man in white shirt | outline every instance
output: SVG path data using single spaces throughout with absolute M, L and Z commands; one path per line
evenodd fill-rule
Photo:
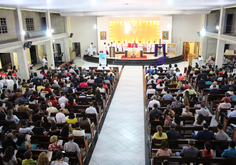
M 51 70 L 55 70 L 55 66 L 54 68 L 53 64 L 51 64 Z
M 203 57 L 199 55 L 198 59 L 199 60 L 195 62 L 198 64 L 198 66 L 202 66 L 201 65 L 203 61 Z
M 65 105 L 68 100 L 65 96 L 66 96 L 66 93 L 63 93 L 63 96 L 58 99 L 58 102 L 60 106 L 63 102 Z
M 206 109 L 205 108 L 205 103 L 201 103 L 201 109 L 200 110 L 196 110 L 196 114 L 202 114 L 204 116 L 210 116 L 211 115 L 209 111 Z
M 110 45 L 108 42 L 107 49 L 108 55 L 109 53 L 110 49 L 109 51 Z
M 97 70 L 103 70 L 103 68 L 101 64 L 101 62 L 97 68 Z
M 138 46 L 139 49 L 143 49 L 143 45 L 140 40 Z
M 118 41 L 117 47 L 119 52 L 122 52 L 122 47 L 120 43 L 120 41 Z
M 90 51 L 90 56 L 93 56 L 93 43 L 91 43 L 89 53 Z
M 147 46 L 147 51 L 149 54 L 151 49 L 151 45 L 150 41 L 148 41 Z
M 107 63 L 104 69 L 105 70 L 110 70 L 110 66 L 109 68 Z
M 149 101 L 148 107 L 151 107 L 153 110 L 153 105 L 156 104 L 157 104 L 157 107 L 160 107 L 160 103 L 157 99 L 156 101 L 157 97 L 158 96 L 154 95 L 150 98 L 153 100 Z
M 125 42 L 125 40 L 122 46 L 123 50 L 124 53 L 126 48 L 127 48 L 127 44 Z
M 106 53 L 107 47 L 106 45 L 106 42 L 104 42 L 103 49 L 103 53 L 107 54 Z
M 68 163 L 63 161 L 63 155 L 62 151 L 57 151 L 56 154 L 55 158 L 56 156 L 56 161 L 52 161 L 51 165 L 68 165 Z
M 231 117 L 236 117 L 236 104 L 234 107 L 234 111 L 230 112 L 228 115 L 229 119 Z
M 85 110 L 85 113 L 88 114 L 94 114 L 98 115 L 96 108 L 94 108 L 94 104 L 92 103 L 88 104 L 91 106 Z
M 155 50 L 155 41 L 154 41 L 151 48 L 151 52 L 153 52 L 154 54 Z
M 64 109 L 61 109 L 61 112 L 58 112 L 55 117 L 56 118 L 56 122 L 59 123 L 65 123 L 67 118 L 66 117 L 64 113 L 65 113 Z

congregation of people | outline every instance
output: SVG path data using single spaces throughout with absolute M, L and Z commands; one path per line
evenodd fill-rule
M 26 165 L 49 165 L 49 163 L 53 165 L 68 165 L 62 153 L 70 152 L 74 152 L 80 155 L 84 159 L 88 151 L 86 147 L 86 142 L 91 143 L 93 139 L 95 129 L 97 129 L 102 114 L 106 107 L 106 103 L 114 89 L 118 79 L 119 74 L 117 68 L 112 68 L 107 65 L 103 68 L 100 64 L 97 68 L 82 69 L 81 67 L 73 66 L 69 63 L 59 67 L 51 66 L 48 71 L 41 70 L 39 75 L 31 66 L 29 74 L 30 79 L 20 81 L 18 76 L 13 74 L 19 72 L 14 68 L 10 69 L 6 72 L 1 72 L 0 83 L 1 92 L 0 111 L 0 122 L 4 123 L 1 127 L 3 157 L 0 157 L 0 164 L 7 165 L 15 165 L 19 164 Z M 13 89 L 8 88 L 6 81 L 11 78 L 15 76 Z M 49 161 L 48 151 L 53 151 L 52 161 Z M 85 143 L 85 147 L 77 143 L 80 138 Z M 46 151 L 35 154 L 38 148 Z M 79 163 L 77 158 L 74 164 Z M 43 142 L 43 139 L 49 139 Z M 16 155 L 14 151 L 18 151 Z M 47 146 L 45 148 L 45 142 Z
M 150 66 L 146 67 L 146 93 L 149 129 L 150 136 L 151 152 L 150 154 L 153 160 L 158 157 L 165 156 L 200 157 L 211 157 L 209 158 L 219 157 L 236 158 L 235 139 L 232 126 L 228 122 L 225 126 L 225 121 L 236 116 L 236 104 L 235 99 L 236 92 L 235 65 L 236 63 L 234 57 L 233 60 L 224 59 L 224 67 L 220 68 L 214 65 L 214 59 L 210 58 L 204 66 L 201 62 L 197 61 L 195 67 L 189 66 L 184 68 L 184 72 L 181 72 L 177 64 L 171 65 L 171 64 L 167 67 Z M 188 144 L 182 149 L 177 149 L 180 142 L 182 141 L 170 141 L 174 139 L 179 140 L 185 139 Z M 212 145 L 213 140 L 222 141 L 222 145 L 216 146 Z M 200 145 L 199 145 L 198 140 L 206 141 Z M 184 130 L 188 128 L 190 133 L 186 133 Z M 211 101 L 210 97 L 215 97 Z M 215 105 L 216 100 L 220 100 Z M 159 143 L 155 143 L 155 140 L 159 141 Z

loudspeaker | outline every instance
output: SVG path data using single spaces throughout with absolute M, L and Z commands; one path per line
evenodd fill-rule
M 197 32 L 198 36 L 201 37 L 201 33 L 199 32 Z
M 70 38 L 74 37 L 73 36 L 73 33 L 70 33 Z
M 32 41 L 27 41 L 29 42 L 25 42 L 23 46 L 24 50 L 26 48 L 30 48 L 32 44 Z

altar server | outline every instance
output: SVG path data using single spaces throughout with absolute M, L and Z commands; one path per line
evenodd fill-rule
M 120 43 L 120 41 L 118 41 L 117 48 L 118 48 L 118 52 L 122 52 L 122 47 Z
M 151 52 L 154 52 L 155 50 L 155 41 L 154 41 L 151 48 Z
M 198 66 L 202 66 L 201 65 L 203 61 L 204 60 L 202 56 L 199 55 L 198 60 L 199 61 L 194 62 L 198 64 Z
M 90 56 L 93 56 L 93 43 L 91 43 L 90 48 L 89 52 L 90 50 Z
M 147 52 L 150 53 L 151 45 L 150 41 L 148 41 L 147 46 Z
M 107 42 L 104 42 L 103 49 L 103 53 L 106 53 L 107 48 L 106 43 Z
M 107 49 L 109 55 L 110 48 L 110 44 L 108 42 Z
M 117 52 L 117 46 L 114 40 L 113 43 L 113 44 L 115 48 L 115 52 Z
M 143 49 L 143 45 L 140 40 L 138 46 L 139 49 Z
M 123 52 L 125 52 L 126 47 L 127 49 L 127 44 L 125 42 L 125 40 L 122 46 L 123 48 Z

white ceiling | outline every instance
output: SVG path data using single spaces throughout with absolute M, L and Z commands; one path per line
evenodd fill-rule
M 25 9 L 49 10 L 53 11 L 58 12 L 65 16 L 69 15 L 88 16 L 123 16 L 127 14 L 126 11 L 128 11 L 128 15 L 133 16 L 153 16 L 158 15 L 181 14 L 196 14 L 209 13 L 211 9 L 218 8 L 222 6 L 229 6 L 236 5 L 236 0 L 0 0 L 0 6 L 7 7 L 17 7 Z

